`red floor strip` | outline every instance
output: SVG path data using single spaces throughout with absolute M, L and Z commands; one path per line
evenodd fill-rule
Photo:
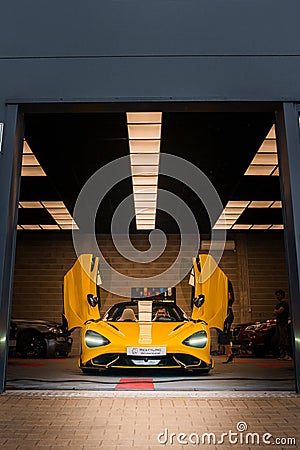
M 291 367 L 292 365 L 293 364 L 279 363 L 264 363 L 266 364 L 260 363 L 262 364 L 255 364 L 259 367 L 269 369 L 273 369 L 285 367 Z
M 8 365 L 13 366 L 27 366 L 31 367 L 46 366 L 46 364 L 44 363 L 15 363 L 15 362 L 13 363 L 9 362 Z
M 116 389 L 140 389 L 138 390 L 146 389 L 150 389 L 154 390 L 153 378 L 121 378 L 116 386 Z

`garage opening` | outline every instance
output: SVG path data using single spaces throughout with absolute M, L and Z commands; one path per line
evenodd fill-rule
M 176 104 L 131 105 L 118 105 L 95 112 L 26 113 L 19 212 L 9 358 L 6 389 L 110 389 L 205 390 L 295 390 L 294 370 L 292 358 L 280 359 L 275 320 L 273 313 L 276 303 L 275 291 L 281 289 L 289 299 L 283 231 L 282 205 L 273 111 L 202 111 L 190 103 L 179 108 Z M 110 265 L 124 276 L 144 279 L 156 276 L 165 271 L 175 262 L 181 243 L 180 225 L 172 215 L 158 208 L 159 190 L 169 191 L 186 205 L 196 221 L 200 238 L 198 253 L 207 254 L 213 237 L 221 240 L 225 229 L 226 241 L 219 265 L 233 285 L 235 301 L 233 305 L 234 321 L 231 327 L 233 363 L 223 364 L 226 359 L 224 346 L 218 343 L 218 332 L 211 329 L 210 351 L 216 366 L 208 374 L 182 369 L 178 370 L 148 367 L 146 363 L 130 369 L 113 368 L 97 373 L 83 373 L 78 366 L 81 349 L 81 333 L 78 329 L 69 334 L 62 319 L 63 309 L 63 278 L 77 258 L 72 237 L 72 228 L 79 227 L 73 215 L 76 202 L 86 182 L 100 169 L 118 159 L 129 155 L 128 176 L 118 182 L 104 195 L 95 218 L 95 232 L 99 248 Z M 191 163 L 207 177 L 217 192 L 223 207 L 223 214 L 215 217 L 213 223 L 206 207 L 189 185 L 167 175 L 159 174 L 159 154 L 173 155 Z M 163 231 L 167 238 L 165 251 L 152 262 L 135 262 L 121 254 L 122 245 L 127 246 L 121 225 L 115 237 L 111 232 L 113 216 L 121 203 L 132 193 L 132 218 L 128 230 L 133 247 L 141 251 L 150 250 L 149 232 L 155 228 Z M 189 270 L 176 285 L 145 286 L 150 289 L 173 288 L 176 293 L 176 305 L 190 317 L 192 292 Z M 101 317 L 115 304 L 128 300 L 128 295 L 100 287 Z M 292 357 L 292 340 L 290 334 L 286 343 L 286 354 Z M 146 186 L 138 184 L 141 178 L 146 179 Z M 144 287 L 144 282 L 135 288 Z M 140 119 L 139 128 L 134 130 Z

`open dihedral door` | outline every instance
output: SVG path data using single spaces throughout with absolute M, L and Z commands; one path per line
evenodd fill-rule
M 64 277 L 64 315 L 67 321 L 69 330 L 79 327 L 82 327 L 87 320 L 96 320 L 100 319 L 100 315 L 99 308 L 90 305 L 87 299 L 88 294 L 97 297 L 97 286 L 99 258 L 94 258 L 92 254 L 81 254 L 71 269 L 66 274 Z
M 225 319 L 227 315 L 228 301 L 228 279 L 224 272 L 220 269 L 214 259 L 211 255 L 204 254 L 194 259 L 194 275 L 195 297 L 202 294 L 206 297 L 203 305 L 199 307 L 194 306 L 192 312 L 191 318 L 194 320 L 203 320 L 208 324 L 209 328 L 216 328 L 223 330 Z

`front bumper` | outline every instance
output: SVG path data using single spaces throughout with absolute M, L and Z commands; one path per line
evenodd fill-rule
M 169 353 L 165 356 L 154 357 L 134 356 L 129 356 L 125 353 L 105 353 L 107 354 L 100 355 L 88 361 L 85 365 L 80 367 L 106 369 L 113 368 L 117 369 L 124 368 L 130 369 L 135 368 L 168 369 L 210 369 L 214 366 L 212 359 L 209 364 L 191 355 L 178 353 Z

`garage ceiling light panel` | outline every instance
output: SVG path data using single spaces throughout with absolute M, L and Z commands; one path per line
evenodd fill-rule
M 275 126 L 273 125 L 265 139 L 253 159 L 245 173 L 246 176 L 279 176 L 277 150 L 275 130 Z
M 282 208 L 282 202 L 280 201 L 274 201 L 272 205 L 271 204 L 271 208 Z
M 157 200 L 158 174 L 159 170 L 159 159 L 161 132 L 162 112 L 126 112 L 127 121 L 132 179 L 134 203 L 137 230 L 150 230 L 155 228 Z
M 44 230 L 59 230 L 60 228 L 59 226 L 54 224 L 55 225 L 40 225 L 40 227 Z
M 145 154 L 150 153 L 159 153 L 160 149 L 160 141 L 159 139 L 145 140 L 141 139 L 139 140 L 129 140 L 129 143 L 130 153 L 142 154 L 145 153 Z
M 269 208 L 273 203 L 273 201 L 252 201 L 249 205 L 248 207 L 251 208 Z
M 74 229 L 79 229 L 76 223 L 70 214 L 65 205 L 62 201 L 27 201 L 19 202 L 19 207 L 23 208 L 27 208 L 38 209 L 42 208 L 46 209 L 51 216 L 55 220 L 56 224 L 30 225 L 22 225 L 22 224 L 17 227 L 18 230 L 24 229 L 25 230 L 45 230 Z
M 224 209 L 221 214 L 217 221 L 213 227 L 213 229 L 228 229 L 232 228 L 236 221 L 244 211 L 250 202 L 248 201 L 229 201 Z
M 254 229 L 259 230 L 265 230 L 270 228 L 271 226 L 271 224 L 256 224 L 252 225 L 251 229 L 256 230 Z
M 78 227 L 76 223 L 67 209 L 63 202 L 52 201 L 48 201 L 46 202 L 42 202 L 44 206 L 60 228 L 63 229 L 78 229 Z
M 268 200 L 266 201 L 229 201 L 217 221 L 213 228 L 214 229 L 224 229 L 243 230 L 247 230 L 251 229 L 255 230 L 276 229 L 283 229 L 283 225 L 269 224 L 238 224 L 236 223 L 239 218 L 244 211 L 248 208 L 282 208 L 282 202 L 280 201 Z
M 253 226 L 250 224 L 235 224 L 232 228 L 236 230 L 247 230 L 251 228 Z
M 46 175 L 35 156 L 29 146 L 26 140 L 24 140 L 23 146 L 22 167 L 21 172 L 21 176 L 46 176 Z
M 41 230 L 41 229 L 40 225 L 22 225 L 22 229 L 27 230 Z
M 19 207 L 24 208 L 40 208 L 38 209 L 43 208 L 43 206 L 39 201 L 20 201 L 19 203 Z
M 282 224 L 273 224 L 270 228 L 270 229 L 277 230 L 282 230 L 284 229 L 284 225 Z

